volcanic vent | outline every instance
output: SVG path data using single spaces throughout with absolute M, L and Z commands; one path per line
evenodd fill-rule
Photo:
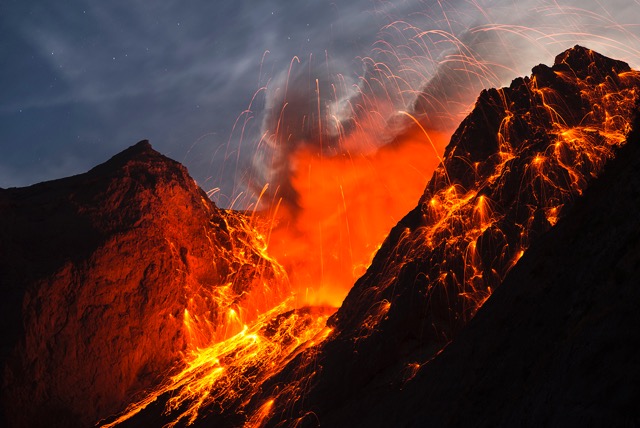
M 286 274 L 267 254 L 259 215 L 218 210 L 178 164 L 161 156 L 143 141 L 86 174 L 22 189 L 0 190 L 3 221 L 0 225 L 0 281 L 3 299 L 4 342 L 3 403 L 7 420 L 16 426 L 92 424 L 98 422 L 123 426 L 364 426 L 410 424 L 429 419 L 403 391 L 428 399 L 423 390 L 439 394 L 438 385 L 424 386 L 448 377 L 433 375 L 436 366 L 457 374 L 483 334 L 499 344 L 502 330 L 485 319 L 496 312 L 506 324 L 504 305 L 513 304 L 502 296 L 513 287 L 512 275 L 530 246 L 543 245 L 551 228 L 571 220 L 572 206 L 628 139 L 637 107 L 640 74 L 624 64 L 578 46 L 559 55 L 552 67 L 537 65 L 530 77 L 514 79 L 510 87 L 485 91 L 455 134 L 417 206 L 393 228 L 364 276 L 357 281 L 336 315 L 331 308 L 292 308 Z M 463 406 L 450 406 L 434 422 L 446 425 Z M 482 398 L 482 385 L 473 378 L 465 392 Z M 625 221 L 625 231 L 633 237 L 633 224 Z M 477 311 L 479 321 L 464 330 Z M 496 352 L 478 356 L 478 365 Z M 522 317 L 537 311 L 526 305 Z M 518 360 L 518 348 L 508 354 Z M 571 245 L 571 238 L 565 237 L 562 245 Z M 498 298 L 489 297 L 499 287 Z

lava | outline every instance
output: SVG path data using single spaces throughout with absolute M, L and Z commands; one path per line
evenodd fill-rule
M 152 403 L 159 402 L 165 409 L 167 425 L 189 424 L 206 417 L 259 427 L 279 414 L 294 425 L 311 413 L 300 404 L 317 378 L 315 357 L 326 337 L 344 337 L 364 350 L 384 332 L 388 320 L 398 316 L 399 284 L 410 284 L 419 294 L 411 299 L 428 314 L 415 316 L 425 324 L 413 326 L 443 344 L 468 322 L 519 260 L 536 236 L 560 221 L 564 208 L 577 198 L 626 139 L 637 97 L 638 73 L 616 62 L 611 69 L 598 68 L 602 57 L 581 48 L 557 58 L 555 67 L 536 66 L 531 78 L 515 79 L 510 88 L 484 91 L 476 103 L 477 113 L 466 118 L 453 134 L 455 124 L 471 109 L 476 90 L 498 84 L 514 71 L 485 48 L 506 35 L 541 46 L 538 31 L 520 26 L 482 25 L 465 32 L 464 38 L 454 36 L 455 18 L 444 17 L 450 30 L 423 30 L 405 21 L 396 21 L 385 28 L 403 41 L 394 45 L 383 37 L 373 47 L 374 56 L 361 59 L 366 71 L 357 79 L 332 72 L 328 53 L 322 66 L 328 73 L 316 76 L 314 59 L 292 58 L 286 73 L 258 91 L 236 123 L 243 139 L 256 100 L 264 94 L 267 100 L 248 187 L 258 196 L 251 200 L 249 214 L 230 213 L 235 225 L 223 225 L 260 254 L 259 258 L 248 256 L 243 263 L 260 272 L 255 260 L 268 261 L 269 267 L 250 290 L 238 296 L 236 283 L 244 281 L 241 265 L 233 274 L 236 279 L 209 289 L 188 290 L 183 320 L 190 346 L 168 381 L 108 423 L 109 427 L 132 418 Z M 414 378 L 421 363 L 411 363 L 404 378 Z M 270 381 L 291 372 L 284 385 L 274 387 Z M 579 55 L 589 73 L 575 67 L 573 55 Z M 435 59 L 432 52 L 440 52 L 448 45 L 447 54 Z M 243 249 L 230 249 L 243 259 Z
M 157 400 L 164 402 L 166 413 L 172 416 L 165 426 L 192 425 L 197 418 L 215 410 L 222 415 L 230 409 L 234 410 L 243 406 L 258 392 L 263 382 L 304 350 L 325 339 L 332 332 L 326 325 L 327 317 L 334 312 L 334 308 L 305 308 L 297 310 L 289 310 L 292 302 L 286 301 L 265 312 L 249 327 L 245 325 L 241 331 L 235 335 L 203 348 L 193 348 L 185 358 L 186 365 L 159 387 L 125 410 L 123 414 L 110 421 L 105 421 L 103 427 L 114 427 L 132 418 L 146 407 Z M 266 411 L 263 407 L 254 419 Z M 185 317 L 185 322 L 190 329 L 189 318 Z
M 567 206 L 571 206 L 627 139 L 637 106 L 640 73 L 630 69 L 627 64 L 611 60 L 585 48 L 577 46 L 558 56 L 552 68 L 541 65 L 534 68 L 532 77 L 515 79 L 510 87 L 483 91 L 472 113 L 460 125 L 417 206 L 394 227 L 376 255 L 370 268 L 356 283 L 330 323 L 335 330 L 329 342 L 318 346 L 322 376 L 314 376 L 315 369 L 295 361 L 297 376 L 313 376 L 314 381 L 303 394 L 281 392 L 273 405 L 271 418 L 264 423 L 295 426 L 313 410 L 315 420 L 322 420 L 322 414 L 354 399 L 369 387 L 370 378 L 378 372 L 393 377 L 388 371 L 414 353 L 422 356 L 423 360 L 412 361 L 395 375 L 397 379 L 411 378 L 440 349 L 454 339 L 538 237 L 558 222 Z M 295 382 L 284 367 L 276 382 Z M 278 388 L 271 388 L 254 400 L 274 395 Z
M 265 312 L 279 305 L 290 297 L 291 290 L 286 271 L 266 251 L 267 245 L 264 237 L 251 223 L 251 219 L 244 215 L 229 211 L 218 226 L 230 233 L 229 243 L 238 242 L 237 246 L 231 245 L 226 251 L 216 256 L 221 259 L 233 261 L 231 270 L 225 278 L 227 282 L 217 284 L 205 283 L 206 286 L 199 285 L 197 289 L 185 289 L 185 297 L 187 302 L 183 315 L 190 349 L 198 349 L 228 338 L 243 330 L 246 325 L 263 316 Z
M 525 43 L 541 50 L 586 36 L 579 28 L 547 32 L 518 25 L 486 24 L 469 29 L 463 14 L 445 13 L 439 1 L 443 16 L 435 29 L 422 29 L 406 21 L 394 21 L 384 28 L 369 57 L 360 58 L 364 72 L 356 77 L 333 72 L 328 52 L 323 61 L 293 57 L 286 72 L 259 89 L 234 126 L 241 138 L 235 153 L 228 144 L 225 158 L 240 162 L 240 149 L 262 96 L 266 99 L 252 166 L 246 174 L 246 210 L 216 214 L 202 195 L 196 197 L 205 245 L 188 251 L 179 227 L 189 222 L 186 208 L 166 242 L 158 242 L 178 280 L 180 297 L 161 318 L 160 331 L 178 325 L 174 364 L 155 388 L 137 394 L 125 410 L 99 422 L 104 427 L 145 425 L 147 417 L 168 427 L 205 423 L 238 426 L 295 426 L 310 421 L 318 424 L 332 402 L 344 405 L 379 373 L 403 384 L 411 382 L 435 354 L 453 340 L 501 284 L 538 236 L 561 222 L 564 214 L 626 141 L 639 104 L 640 72 L 579 46 L 558 55 L 553 66 L 536 65 L 530 77 L 514 79 L 509 87 L 485 90 L 472 105 L 479 89 L 502 84 L 529 50 L 511 48 Z M 585 15 L 589 20 L 615 28 L 636 43 L 633 33 L 606 18 L 579 9 L 544 6 L 535 13 Z M 637 51 L 608 37 L 595 37 L 601 45 L 633 56 Z M 36 294 L 26 306 L 39 317 L 44 298 Z M 43 350 L 51 346 L 35 332 L 28 339 Z M 193 204 L 192 198 L 176 199 L 176 212 Z M 138 282 L 143 286 L 156 267 L 151 263 Z M 474 11 L 490 21 L 489 13 L 472 1 Z M 144 290 L 137 295 L 142 313 L 148 300 Z M 231 196 L 232 204 L 242 205 L 242 193 Z M 133 180 L 128 177 L 121 194 L 128 194 Z M 163 191 L 174 196 L 176 189 L 163 182 Z M 115 249 L 123 248 L 116 237 L 110 241 Z M 45 332 L 57 335 L 55 322 Z M 385 32 L 395 34 L 394 43 L 385 37 Z M 518 43 L 501 42 L 503 38 L 516 38 Z M 132 376 L 144 376 L 144 365 Z M 152 195 L 153 185 L 140 191 Z M 319 62 L 326 73 L 316 74 Z
M 496 116 L 486 119 L 499 121 L 496 139 L 497 151 L 486 159 L 473 158 L 473 148 L 450 147 L 421 200 L 423 225 L 402 235 L 400 239 L 403 257 L 415 260 L 439 248 L 439 256 L 451 267 L 442 269 L 434 280 L 446 288 L 453 286 L 466 301 L 462 316 L 467 321 L 486 298 L 489 288 L 497 286 L 530 243 L 530 231 L 537 228 L 536 212 L 543 211 L 550 226 L 557 222 L 563 206 L 579 196 L 593 177 L 597 176 L 608 159 L 612 158 L 616 148 L 625 142 L 629 133 L 637 96 L 638 73 L 618 64 L 614 71 L 584 76 L 571 68 L 569 56 L 585 54 L 580 60 L 595 63 L 602 60 L 592 52 L 576 48 L 578 52 L 569 52 L 558 57 L 553 70 L 543 66 L 535 67 L 532 79 L 515 80 L 510 89 L 491 90 L 480 96 L 494 109 Z M 508 235 L 503 220 L 508 217 L 509 203 L 520 203 L 515 226 L 519 231 L 516 241 L 507 238 L 502 249 L 494 247 L 495 259 L 482 261 L 478 249 L 488 234 Z M 519 93 L 530 92 L 533 102 L 531 108 L 521 109 L 512 98 L 519 97 Z M 538 134 L 543 127 L 550 130 L 550 144 L 546 145 Z M 467 120 L 460 126 L 457 135 L 477 125 Z M 394 279 L 404 264 L 398 263 L 387 268 L 398 272 L 387 275 Z M 579 97 L 573 99 L 568 85 L 577 85 Z M 516 189 L 510 175 L 517 175 L 520 169 L 522 175 Z M 498 275 L 494 280 L 484 276 L 491 272 Z M 376 286 L 382 292 L 387 286 L 384 282 Z M 514 202 L 504 196 L 513 191 Z

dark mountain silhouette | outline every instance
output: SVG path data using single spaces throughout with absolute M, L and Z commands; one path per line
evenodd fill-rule
M 552 67 L 536 65 L 530 77 L 515 79 L 508 88 L 482 91 L 471 114 L 461 123 L 416 208 L 393 228 L 368 269 L 327 324 L 333 329 L 315 343 L 297 343 L 297 334 L 317 319 L 320 308 L 288 311 L 267 322 L 251 340 L 279 339 L 269 345 L 284 352 L 275 371 L 257 354 L 249 353 L 250 366 L 212 366 L 243 378 L 244 390 L 205 404 L 193 422 L 195 426 L 452 426 L 629 425 L 640 424 L 635 399 L 639 390 L 637 284 L 640 267 L 640 224 L 633 214 L 640 198 L 638 102 L 640 75 L 626 64 L 577 46 L 558 55 Z M 230 320 L 224 316 L 240 302 L 276 303 L 286 292 L 286 275 L 261 250 L 263 243 L 245 215 L 216 209 L 179 164 L 161 156 L 143 141 L 85 174 L 21 189 L 0 189 L 0 282 L 4 363 L 2 401 L 7 421 L 16 426 L 87 426 L 118 412 L 180 368 L 182 353 L 221 337 Z M 167 389 L 124 426 L 160 426 L 171 421 L 182 405 L 166 409 L 177 390 Z M 226 352 L 229 361 L 245 350 Z M 201 371 L 185 381 L 196 381 Z
M 634 213 L 640 205 L 640 134 L 635 132 L 607 165 L 604 174 L 596 180 L 556 226 L 533 243 L 502 284 L 455 339 L 439 354 L 421 367 L 410 381 L 368 390 L 349 405 L 331 412 L 322 422 L 327 426 L 405 427 L 444 426 L 509 427 L 570 426 L 639 426 L 640 420 L 637 398 L 640 394 L 640 312 L 636 309 L 640 298 L 640 222 Z

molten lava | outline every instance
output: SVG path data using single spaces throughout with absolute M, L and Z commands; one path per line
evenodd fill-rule
M 228 339 L 216 342 L 204 348 L 193 348 L 185 358 L 186 366 L 172 376 L 161 386 L 131 406 L 121 415 L 102 426 L 113 427 L 133 417 L 151 403 L 160 400 L 166 407 L 165 412 L 172 416 L 165 426 L 170 427 L 193 424 L 203 410 L 222 414 L 243 407 L 258 391 L 263 382 L 303 351 L 324 340 L 332 331 L 326 325 L 327 317 L 334 312 L 334 308 L 307 308 L 290 311 L 291 301 L 285 301 L 264 313 L 249 327 L 245 325 L 241 331 Z M 263 407 L 254 418 L 260 419 L 260 414 L 266 412 Z M 248 426 L 260 426 L 257 419 L 254 423 L 248 422 Z M 185 318 L 186 327 L 191 329 L 189 318 Z M 136 425 L 135 417 L 131 422 Z
M 306 167 L 298 170 L 292 181 L 300 197 L 300 209 L 293 215 L 284 208 L 250 215 L 229 211 L 220 226 L 237 242 L 244 244 L 219 255 L 222 259 L 234 261 L 235 270 L 227 283 L 186 291 L 188 298 L 182 319 L 188 340 L 188 348 L 182 361 L 163 384 L 127 408 L 122 414 L 103 421 L 104 427 L 142 423 L 135 418 L 149 406 L 160 404 L 168 416 L 164 421 L 165 426 L 190 425 L 200 418 L 215 415 L 233 419 L 232 413 L 249 405 L 254 397 L 258 396 L 265 382 L 293 360 L 302 367 L 314 367 L 314 347 L 327 338 L 333 330 L 326 325 L 327 319 L 335 312 L 354 280 L 364 273 L 387 231 L 422 193 L 429 173 L 438 165 L 438 150 L 443 148 L 446 135 L 413 127 L 401 137 L 378 150 L 353 156 L 322 157 L 308 150 L 294 153 L 295 162 Z M 271 407 L 283 399 L 278 395 L 264 401 L 258 410 L 245 422 L 246 426 L 260 426 L 260 422 L 269 416 Z M 288 400 L 301 396 L 316 372 L 298 378 L 282 392 Z M 376 320 L 385 315 L 390 303 L 379 305 Z M 247 280 L 255 285 L 241 291 Z M 373 319 L 362 330 L 376 326 Z M 245 270 L 251 273 L 249 277 L 242 275 Z
M 329 324 L 335 329 L 330 339 L 317 347 L 318 361 L 311 367 L 298 360 L 284 368 L 267 391 L 254 399 L 253 409 L 266 399 L 273 400 L 267 425 L 297 426 L 301 423 L 313 424 L 328 413 L 365 393 L 377 375 L 398 381 L 413 378 L 423 364 L 454 338 L 502 281 L 537 237 L 558 222 L 567 206 L 571 205 L 626 140 L 636 109 L 640 85 L 640 74 L 623 64 L 578 46 L 558 56 L 553 67 L 536 66 L 531 78 L 515 79 L 509 88 L 486 90 L 480 96 L 473 111 L 460 125 L 417 206 L 394 227 L 365 274 L 356 283 Z M 296 376 L 313 379 L 304 393 L 290 393 L 274 385 L 295 382 Z M 323 367 L 319 376 L 316 367 Z
M 291 181 L 299 196 L 299 210 L 292 216 L 282 212 L 275 213 L 282 216 L 280 222 L 271 232 L 268 251 L 287 271 L 299 304 L 327 304 L 338 307 L 355 281 L 365 272 L 377 250 L 388 232 L 411 207 L 423 192 L 429 176 L 439 162 L 439 154 L 444 148 L 447 134 L 430 132 L 430 138 L 435 142 L 436 148 L 427 143 L 421 131 L 404 135 L 403 140 L 391 143 L 370 154 L 359 153 L 325 157 L 308 150 L 301 150 L 294 155 L 294 161 L 298 166 Z

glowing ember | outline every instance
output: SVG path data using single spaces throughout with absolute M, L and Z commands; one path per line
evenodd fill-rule
M 204 348 L 193 348 L 185 357 L 185 366 L 168 379 L 166 383 L 129 408 L 114 420 L 104 424 L 105 427 L 112 427 L 133 417 L 146 407 L 157 400 L 165 403 L 167 413 L 171 415 L 171 421 L 165 425 L 171 427 L 181 424 L 191 425 L 197 418 L 215 410 L 222 414 L 228 409 L 238 411 L 259 391 L 263 382 L 303 351 L 327 338 L 331 331 L 326 325 L 327 318 L 334 312 L 335 308 L 305 308 L 297 310 L 287 310 L 291 305 L 291 301 L 286 301 L 264 313 L 249 327 L 245 325 L 239 333 L 229 338 Z M 266 403 L 253 418 L 255 425 L 264 418 L 273 404 L 272 400 Z

